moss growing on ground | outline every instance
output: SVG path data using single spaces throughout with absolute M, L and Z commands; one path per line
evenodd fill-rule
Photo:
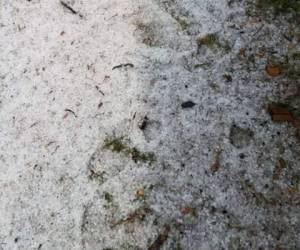
M 186 19 L 182 18 L 176 18 L 176 20 L 183 31 L 188 29 L 190 25 L 188 21 Z
M 99 172 L 95 172 L 94 170 L 90 170 L 90 173 L 88 177 L 91 180 L 97 181 L 99 184 L 103 184 L 106 180 L 105 176 L 106 174 L 106 172 L 105 171 Z
M 147 23 L 140 21 L 138 21 L 134 23 L 139 33 L 139 34 L 141 41 L 141 42 L 150 47 L 157 47 L 161 45 L 160 37 L 157 33 L 157 27 L 155 23 Z
M 110 150 L 113 152 L 122 154 L 130 158 L 135 162 L 153 163 L 155 161 L 155 157 L 153 153 L 146 152 L 142 152 L 135 147 L 130 147 L 125 141 L 123 137 L 107 137 L 104 142 L 104 144 L 103 148 Z
M 113 152 L 121 153 L 122 152 L 126 150 L 127 148 L 123 141 L 123 138 L 109 137 L 110 138 L 106 138 L 104 142 L 104 148 L 109 149 Z
M 211 33 L 213 34 L 208 34 L 205 36 L 198 39 L 197 43 L 199 48 L 202 46 L 206 46 L 210 48 L 218 48 L 222 49 L 226 52 L 229 52 L 231 49 L 231 47 L 228 41 L 226 40 L 221 40 L 219 36 L 215 33 Z
M 272 10 L 276 13 L 275 14 L 283 13 L 287 13 L 291 11 L 296 11 L 294 12 L 299 13 L 300 11 L 300 1 L 298 0 L 257 0 L 257 8 L 261 9 L 262 10 Z
M 107 192 L 105 192 L 104 195 L 105 200 L 109 203 L 113 202 L 113 195 Z
M 271 18 L 272 21 L 275 18 L 279 15 L 284 15 L 288 17 L 288 21 L 292 23 L 297 23 L 298 18 L 300 11 L 300 1 L 298 0 L 257 0 L 255 1 L 249 1 L 249 6 L 246 11 L 247 15 L 251 16 L 255 16 L 258 15 L 263 17 L 267 19 Z

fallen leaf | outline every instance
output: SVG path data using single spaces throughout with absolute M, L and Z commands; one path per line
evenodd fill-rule
M 276 65 L 270 64 L 266 66 L 266 71 L 268 75 L 272 77 L 276 77 L 282 74 L 282 70 L 280 66 L 278 65 Z
M 218 151 L 216 154 L 215 158 L 215 162 L 211 165 L 211 170 L 213 173 L 217 172 L 220 168 L 221 167 L 220 160 L 221 151 Z
M 278 162 L 274 170 L 273 175 L 273 180 L 279 180 L 280 176 L 281 176 L 283 171 L 286 167 L 286 163 L 284 159 L 280 158 L 278 161 Z
M 288 108 L 281 105 L 280 105 L 273 104 L 268 106 L 268 112 L 271 116 L 273 121 L 276 122 L 294 122 L 295 120 L 292 113 L 288 110 Z
M 240 56 L 242 57 L 246 57 L 246 49 L 244 48 L 240 48 L 239 53 Z
M 145 192 L 144 188 L 140 188 L 142 189 L 137 190 L 136 195 L 136 197 L 141 198 L 143 198 L 145 196 Z
M 297 188 L 293 187 L 289 187 L 285 189 L 284 188 L 283 193 L 284 195 L 288 195 L 295 194 L 297 192 Z
M 195 216 L 197 215 L 196 208 L 192 207 L 185 207 L 181 209 L 181 213 L 184 215 L 191 215 Z

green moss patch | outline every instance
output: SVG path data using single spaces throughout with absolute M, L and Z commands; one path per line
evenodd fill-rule
M 176 18 L 176 20 L 178 23 L 182 31 L 183 29 L 183 31 L 186 30 L 190 27 L 190 23 L 186 20 L 188 19 L 182 18 L 178 18 L 180 17 Z
M 249 5 L 246 11 L 247 15 L 252 16 L 256 16 L 258 15 L 265 18 L 265 19 L 273 21 L 279 15 L 287 16 L 289 22 L 294 23 L 299 19 L 300 7 L 300 1 L 298 0 L 257 0 L 255 1 L 249 1 Z
M 231 47 L 228 41 L 226 40 L 221 40 L 219 36 L 215 33 L 211 33 L 213 34 L 208 34 L 203 37 L 199 38 L 197 41 L 198 48 L 204 46 L 208 47 L 212 49 L 213 48 L 217 48 L 222 49 L 226 52 L 229 52 L 231 49 Z
M 298 0 L 257 0 L 257 8 L 264 11 L 269 10 L 274 11 L 275 14 L 283 13 L 287 13 L 293 11 L 294 11 L 299 14 L 300 10 L 300 1 Z
M 135 147 L 130 147 L 123 137 L 109 137 L 105 139 L 103 148 L 110 150 L 113 152 L 118 153 L 130 158 L 135 162 L 153 163 L 155 160 L 155 155 L 151 152 L 142 152 Z
M 139 34 L 139 36 L 141 40 L 141 42 L 150 47 L 158 47 L 162 44 L 160 40 L 161 38 L 159 34 L 158 35 L 157 25 L 156 25 L 153 23 L 147 23 L 140 21 L 138 21 L 134 23 L 136 27 Z

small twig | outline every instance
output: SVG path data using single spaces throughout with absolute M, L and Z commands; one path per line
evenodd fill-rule
M 135 66 L 131 63 L 127 63 L 125 64 L 121 64 L 113 67 L 112 70 L 119 69 L 117 68 L 129 67 L 133 68 Z
M 55 154 L 60 147 L 61 146 L 57 145 L 53 152 L 52 151 L 51 155 Z
M 255 32 L 252 36 L 249 42 L 247 43 L 250 44 L 256 39 L 258 38 L 256 37 L 259 33 L 264 27 L 264 24 L 262 24 Z
M 222 152 L 222 150 L 219 150 L 216 152 L 215 161 L 211 167 L 211 171 L 214 173 L 218 171 L 221 167 L 220 161 L 220 157 Z
M 80 15 L 78 16 L 83 17 L 80 13 L 79 14 L 77 10 L 76 12 L 73 8 L 63 1 L 60 1 L 60 2 L 64 8 L 68 9 L 71 13 L 75 15 Z
M 133 121 L 136 117 L 137 112 L 135 112 L 132 118 Z
M 95 87 L 99 93 L 100 93 L 104 96 L 105 96 L 104 92 L 98 87 L 100 86 L 95 86 Z
M 37 125 L 38 124 L 40 123 L 38 122 L 33 123 L 32 126 L 31 124 L 29 128 L 31 128 Z
M 69 109 L 65 109 L 66 112 L 70 112 L 71 113 L 77 118 L 77 116 L 75 112 L 73 110 Z
M 45 146 L 48 147 L 53 144 L 55 143 L 55 141 L 51 141 Z
M 74 14 L 76 15 L 78 12 L 76 11 L 66 3 L 62 1 L 59 2 L 63 5 L 62 6 L 66 8 Z
M 117 14 L 114 15 L 107 19 L 107 21 L 108 21 L 117 16 L 119 15 Z
M 98 109 L 99 109 L 103 106 L 103 102 L 100 102 L 98 105 Z
M 168 235 L 170 231 L 170 227 L 169 225 L 165 225 L 163 229 L 161 231 L 156 239 L 148 249 L 149 250 L 159 250 L 167 239 L 168 237 Z
M 138 209 L 131 213 L 125 218 L 118 221 L 113 224 L 112 224 L 111 228 L 113 228 L 124 223 L 133 223 L 138 220 L 141 221 L 146 217 L 146 215 L 152 212 L 152 209 L 148 207 L 144 207 L 145 206 L 138 208 Z

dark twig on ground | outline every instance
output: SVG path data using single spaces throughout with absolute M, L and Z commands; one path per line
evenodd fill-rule
M 131 63 L 127 63 L 125 64 L 121 64 L 113 67 L 112 70 L 119 69 L 117 68 L 129 67 L 133 68 L 135 66 Z
M 60 1 L 61 5 L 65 8 L 69 10 L 72 14 L 76 15 L 80 15 L 78 16 L 83 17 L 79 12 L 75 10 L 69 5 L 63 1 Z
M 169 225 L 165 225 L 163 229 L 161 231 L 156 239 L 153 243 L 148 249 L 149 250 L 159 250 L 167 239 L 170 231 L 170 227 Z
M 77 118 L 77 116 L 75 112 L 73 110 L 69 109 L 65 109 L 65 111 L 71 113 Z

